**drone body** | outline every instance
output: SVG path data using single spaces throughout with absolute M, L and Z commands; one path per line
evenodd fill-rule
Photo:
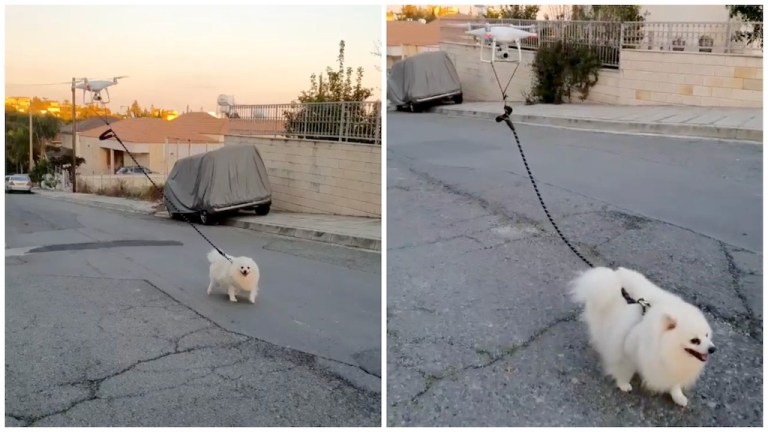
M 118 79 L 125 78 L 127 76 L 118 76 L 110 80 L 91 80 L 84 78 L 75 84 L 75 88 L 83 90 L 83 99 L 86 104 L 91 104 L 95 102 L 109 103 L 109 94 L 108 87 L 109 87 L 118 83 Z M 87 91 L 91 92 L 91 98 L 90 102 L 85 102 L 85 92 Z M 104 100 L 101 94 L 101 90 L 106 92 L 106 100 Z
M 512 43 L 516 44 L 518 52 L 518 62 L 522 61 L 521 46 L 520 47 L 521 40 L 529 38 L 537 38 L 538 34 L 523 30 L 525 28 L 530 29 L 535 26 L 490 25 L 486 25 L 482 28 L 472 29 L 470 24 L 470 29 L 465 33 L 482 39 L 480 55 L 483 62 L 492 62 L 497 61 L 496 54 L 497 50 L 501 51 L 501 57 L 498 61 L 511 61 L 509 53 L 509 47 Z M 490 45 L 491 52 L 489 60 L 485 58 L 484 53 L 486 45 Z

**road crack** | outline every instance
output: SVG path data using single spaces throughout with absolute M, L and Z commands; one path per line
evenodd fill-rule
M 725 243 L 719 242 L 720 248 L 726 259 L 728 272 L 731 278 L 731 287 L 747 313 L 747 317 L 743 320 L 741 319 L 735 320 L 739 327 L 745 327 L 749 336 L 759 341 L 762 341 L 762 323 L 757 318 L 748 300 L 741 289 L 741 280 L 743 275 L 743 271 L 739 269 L 732 254 Z M 746 326 L 741 323 L 746 322 Z
M 439 382 L 449 378 L 454 378 L 468 371 L 483 369 L 493 365 L 502 360 L 512 356 L 528 347 L 555 327 L 563 323 L 575 321 L 579 314 L 579 310 L 570 314 L 555 320 L 546 325 L 536 332 L 523 342 L 505 349 L 500 353 L 495 355 L 486 350 L 476 350 L 477 353 L 488 357 L 488 361 L 478 364 L 470 365 L 460 368 L 449 368 L 442 372 L 426 374 L 422 373 L 425 380 L 425 388 L 411 398 L 410 403 L 418 403 L 418 400 L 426 394 Z

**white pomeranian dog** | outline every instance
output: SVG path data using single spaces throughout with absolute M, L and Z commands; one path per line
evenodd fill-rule
M 605 372 L 613 378 L 620 389 L 625 392 L 631 391 L 630 381 L 636 373 L 640 375 L 644 387 L 651 391 L 659 393 L 669 393 L 674 402 L 681 406 L 687 406 L 688 400 L 682 391 L 691 387 L 701 374 L 710 354 L 715 352 L 711 328 L 700 309 L 686 302 L 681 298 L 655 285 L 640 273 L 624 268 L 612 269 L 603 267 L 586 270 L 571 282 L 570 293 L 572 300 L 584 306 L 583 319 L 587 324 L 591 344 L 600 355 Z
M 258 293 L 258 287 L 260 276 L 260 271 L 255 261 L 247 257 L 236 257 L 228 256 L 232 261 L 230 262 L 214 249 L 207 254 L 208 261 L 211 263 L 209 271 L 210 283 L 207 290 L 209 296 L 215 287 L 226 288 L 231 302 L 237 302 L 236 295 L 238 291 L 244 291 L 249 293 L 249 301 L 254 304 Z

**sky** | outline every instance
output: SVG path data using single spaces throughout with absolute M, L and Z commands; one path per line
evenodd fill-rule
M 373 101 L 380 97 L 381 76 L 375 67 L 381 65 L 381 58 L 373 54 L 381 40 L 383 21 L 381 6 L 261 6 L 257 5 L 187 6 L 5 6 L 5 96 L 35 96 L 62 101 L 71 99 L 70 84 L 36 85 L 71 81 L 73 76 L 101 80 L 123 75 L 129 76 L 109 88 L 111 100 L 108 106 L 113 112 L 122 111 L 135 100 L 148 108 L 150 104 L 167 109 L 215 111 L 219 94 L 233 95 L 236 104 L 259 104 L 290 103 L 304 90 L 310 89 L 310 74 L 325 72 L 326 66 L 336 66 L 340 40 L 346 43 L 345 66 L 365 68 L 363 85 L 374 89 Z M 76 95 L 78 105 L 82 103 L 82 89 Z

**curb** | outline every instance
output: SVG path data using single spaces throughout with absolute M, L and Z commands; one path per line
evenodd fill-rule
M 300 239 L 316 241 L 376 252 L 381 252 L 381 240 L 377 239 L 358 237 L 349 235 L 325 232 L 308 229 L 249 221 L 234 219 L 226 219 L 221 223 L 224 225 L 296 238 Z
M 512 121 L 540 125 L 615 132 L 638 133 L 722 139 L 751 141 L 762 144 L 763 130 L 708 126 L 706 125 L 690 125 L 632 122 L 572 118 L 513 113 L 510 117 Z M 495 120 L 499 113 L 451 109 L 440 107 L 434 107 L 429 112 L 458 117 L 470 117 Z
M 83 205 L 95 208 L 107 209 L 138 214 L 151 215 L 156 214 L 154 209 L 141 210 L 129 205 L 116 204 L 112 203 L 96 202 L 86 200 L 82 200 L 70 198 L 64 195 L 59 195 L 56 193 L 46 193 L 39 190 L 35 190 L 35 193 L 43 197 L 66 202 Z
M 376 252 L 381 252 L 381 240 L 327 232 L 301 228 L 250 221 L 246 221 L 235 218 L 231 218 L 223 220 L 221 225 L 230 226 L 261 232 L 307 240 L 315 241 Z M 70 198 L 65 195 L 58 195 L 58 193 L 48 193 L 37 190 L 36 193 L 41 196 L 57 200 L 98 208 L 114 210 L 138 214 L 151 215 L 162 218 L 170 219 L 165 211 L 158 211 L 154 209 L 140 210 L 129 205 L 125 205 L 76 199 Z

